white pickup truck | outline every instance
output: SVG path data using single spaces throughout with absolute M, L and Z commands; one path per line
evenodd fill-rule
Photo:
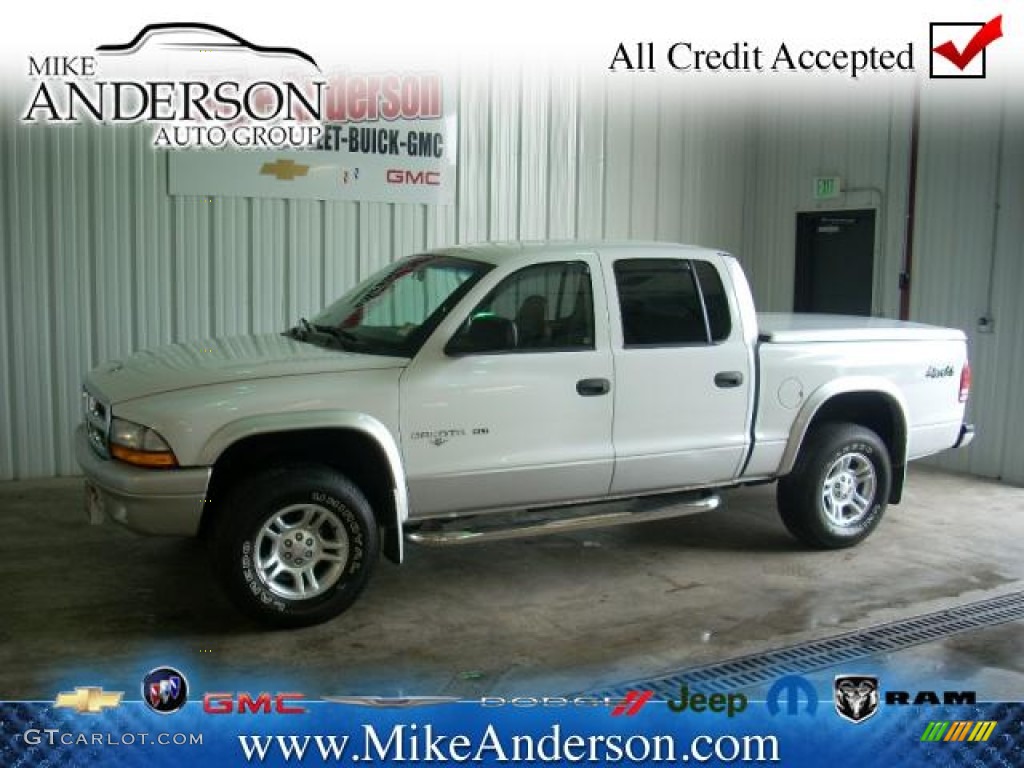
M 963 421 L 970 380 L 965 335 L 957 330 L 881 319 L 810 315 L 756 315 L 748 284 L 735 258 L 713 250 L 673 244 L 601 243 L 490 244 L 449 248 L 407 257 L 367 279 L 314 318 L 280 335 L 249 336 L 167 346 L 99 366 L 87 375 L 84 388 L 85 421 L 77 433 L 77 457 L 87 477 L 87 508 L 94 523 L 109 517 L 139 532 L 209 536 L 214 564 L 231 598 L 246 612 L 271 624 L 295 626 L 325 621 L 345 610 L 363 589 L 380 553 L 401 563 L 404 541 L 444 545 L 668 517 L 714 509 L 722 488 L 778 480 L 778 507 L 786 527 L 807 546 L 839 549 L 864 540 L 878 524 L 888 503 L 899 502 L 908 461 L 969 442 L 974 430 Z

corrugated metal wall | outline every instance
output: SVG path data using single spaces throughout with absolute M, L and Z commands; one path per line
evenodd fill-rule
M 990 81 L 936 85 L 925 81 L 922 91 L 914 260 L 910 319 L 960 328 L 968 332 L 975 381 L 968 413 L 979 431 L 970 449 L 948 452 L 930 461 L 936 465 L 1024 484 L 1024 443 L 1016 437 L 1024 433 L 1024 401 L 1017 383 L 1024 380 L 1024 171 L 1024 86 Z M 889 89 L 841 81 L 824 89 L 799 89 L 755 106 L 752 200 L 747 205 L 742 255 L 760 309 L 790 311 L 793 306 L 796 212 L 864 207 L 877 209 L 874 313 L 897 318 L 899 305 L 898 273 L 902 270 L 913 94 L 910 83 L 896 83 Z M 816 175 L 840 175 L 849 191 L 837 200 L 814 202 L 811 181 Z M 977 333 L 977 319 L 988 312 L 995 318 L 993 334 Z
M 910 84 L 899 80 L 888 87 L 843 79 L 823 88 L 794 88 L 782 98 L 763 99 L 757 107 L 753 196 L 744 233 L 743 258 L 760 310 L 791 311 L 793 307 L 796 242 L 796 213 L 817 210 L 876 209 L 876 233 L 873 313 L 897 317 L 899 305 L 898 277 L 902 258 L 906 203 L 912 90 Z M 813 197 L 814 176 L 841 176 L 844 194 L 834 200 L 816 201 Z
M 0 479 L 76 473 L 70 436 L 78 420 L 81 373 L 101 361 L 171 341 L 282 329 L 301 315 L 310 315 L 363 276 L 400 256 L 432 245 L 493 239 L 602 237 L 680 240 L 740 249 L 750 126 L 734 107 L 693 107 L 678 82 L 656 91 L 639 79 L 581 81 L 570 76 L 503 71 L 462 81 L 459 96 L 459 183 L 455 207 L 281 200 L 168 197 L 166 157 L 150 149 L 148 129 L 22 126 L 11 118 L 12 104 L 0 124 L 0 431 Z
M 941 98 L 925 90 L 922 99 L 922 123 L 915 237 L 914 275 L 911 311 L 914 319 L 962 328 L 969 333 L 974 380 L 968 416 L 978 425 L 978 437 L 968 450 L 947 453 L 935 462 L 942 466 L 1024 484 L 1024 399 L 1020 384 L 1024 379 L 1024 137 L 1024 86 L 975 82 L 972 88 L 949 91 Z M 994 320 L 993 333 L 978 333 L 978 319 L 989 313 Z
M 0 479 L 76 473 L 69 437 L 79 418 L 78 390 L 82 372 L 100 361 L 174 340 L 276 330 L 321 307 L 367 273 L 406 253 L 437 244 L 519 238 L 652 238 L 720 246 L 740 255 L 763 310 L 790 310 L 793 296 L 796 212 L 820 209 L 876 208 L 875 312 L 896 316 L 905 221 L 911 97 L 909 85 L 835 81 L 817 91 L 798 86 L 764 99 L 708 81 L 700 92 L 687 79 L 595 78 L 503 71 L 461 80 L 459 96 L 459 171 L 457 205 L 444 207 L 274 200 L 169 198 L 166 158 L 150 149 L 148 130 L 22 127 L 8 117 L 0 126 Z M 1024 108 L 1020 85 L 1004 93 L 974 82 L 969 100 L 959 88 L 947 104 L 924 90 L 912 318 L 969 329 L 976 380 L 971 412 L 980 430 L 975 446 L 940 459 L 943 465 L 1024 484 L 1024 402 L 1015 385 L 1024 378 L 1024 173 Z M 847 191 L 841 199 L 820 204 L 811 198 L 813 176 L 842 175 Z M 977 317 L 990 310 L 995 319 L 995 333 L 975 334 Z

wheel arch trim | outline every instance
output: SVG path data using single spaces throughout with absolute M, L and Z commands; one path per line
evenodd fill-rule
M 386 554 L 393 560 L 400 563 L 403 558 L 403 524 L 408 518 L 409 509 L 407 480 L 398 444 L 393 434 L 384 423 L 372 416 L 361 412 L 337 410 L 314 410 L 297 413 L 269 414 L 245 417 L 222 426 L 209 437 L 199 453 L 198 463 L 211 467 L 227 449 L 244 439 L 277 433 L 332 429 L 359 432 L 373 441 L 382 452 L 391 474 L 394 503 L 394 519 L 385 521 L 394 529 L 395 543 Z
M 895 422 L 895 427 L 890 454 L 890 461 L 893 467 L 893 481 L 895 486 L 896 467 L 905 467 L 907 446 L 907 403 L 901 392 L 892 382 L 880 377 L 845 377 L 830 382 L 820 387 L 807 399 L 793 423 L 779 469 L 779 475 L 789 474 L 792 470 L 810 427 L 823 407 L 838 396 L 850 394 L 879 395 L 886 401 L 892 411 Z

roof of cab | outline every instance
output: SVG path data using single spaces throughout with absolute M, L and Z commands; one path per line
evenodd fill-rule
M 700 255 L 708 256 L 723 253 L 717 249 L 675 243 L 659 242 L 585 240 L 575 241 L 539 241 L 491 242 L 461 245 L 443 248 L 438 251 L 454 256 L 459 256 L 495 264 L 519 261 L 527 262 L 540 255 L 580 255 L 592 253 L 611 253 L 635 256 L 662 254 L 669 252 L 676 253 L 682 257 Z

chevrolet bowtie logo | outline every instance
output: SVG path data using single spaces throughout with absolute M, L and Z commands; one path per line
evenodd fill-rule
M 296 163 L 292 160 L 283 159 L 277 160 L 272 163 L 264 163 L 261 168 L 260 175 L 271 175 L 280 180 L 285 180 L 290 181 L 298 177 L 307 175 L 310 166 Z
M 101 687 L 78 687 L 72 692 L 62 692 L 58 694 L 54 706 L 74 709 L 77 713 L 100 713 L 103 709 L 117 707 L 121 701 L 124 692 L 105 692 Z

